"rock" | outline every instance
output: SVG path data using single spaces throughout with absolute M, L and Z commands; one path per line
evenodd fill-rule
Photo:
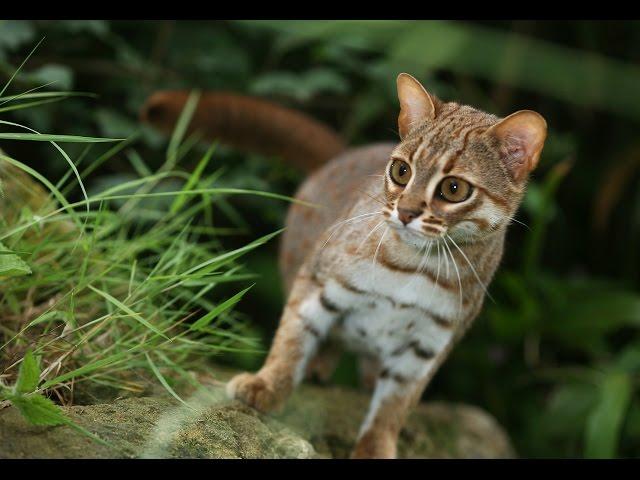
M 108 404 L 69 407 L 64 409 L 74 422 L 112 445 L 102 445 L 69 426 L 35 427 L 26 423 L 15 408 L 10 407 L 0 411 L 0 458 L 109 458 L 132 457 L 171 458 L 281 458 L 348 457 L 369 401 L 369 394 L 339 387 L 302 386 L 293 396 L 282 413 L 275 415 L 263 415 L 239 403 L 227 400 L 221 387 L 217 384 L 185 397 L 186 406 L 170 397 L 161 396 L 119 399 Z M 406 458 L 497 458 L 514 457 L 514 452 L 505 433 L 492 417 L 478 408 L 459 404 L 427 403 L 418 406 L 410 418 L 399 442 L 399 457 Z M 221 374 L 219 378 L 227 379 L 229 374 Z
M 111 446 L 101 444 L 69 426 L 35 427 L 26 423 L 15 408 L 11 407 L 0 412 L 0 458 L 123 458 L 132 457 L 155 458 L 311 458 L 317 455 L 309 443 L 275 420 L 260 415 L 250 408 L 229 402 L 211 401 L 211 393 L 202 393 L 189 400 L 193 409 L 183 406 L 172 399 L 164 397 L 127 398 L 108 404 L 69 407 L 65 409 L 70 419 L 78 425 L 96 435 Z
M 505 432 L 493 418 L 481 409 L 467 405 L 430 402 L 418 405 L 411 414 L 399 439 L 398 450 L 399 458 L 512 458 L 515 453 Z M 345 458 L 349 455 L 370 401 L 370 394 L 336 387 L 328 388 L 309 385 L 293 396 L 290 407 L 276 417 L 295 431 L 311 442 L 320 455 L 336 458 Z

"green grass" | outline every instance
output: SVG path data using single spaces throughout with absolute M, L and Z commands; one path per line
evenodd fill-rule
M 138 154 L 128 156 L 143 175 L 138 179 L 88 195 L 83 184 L 86 175 L 120 151 L 124 145 L 132 146 L 132 139 L 124 140 L 83 168 L 83 175 L 57 142 L 101 142 L 114 140 L 63 135 L 19 134 L 0 132 L 0 139 L 22 141 L 50 141 L 72 168 L 56 185 L 32 167 L 6 155 L 0 155 L 3 201 L 0 207 L 0 340 L 0 405 L 15 404 L 32 423 L 56 424 L 65 422 L 46 397 L 63 404 L 71 404 L 75 393 L 101 386 L 120 392 L 141 393 L 152 378 L 182 402 L 174 387 L 178 381 L 194 382 L 190 372 L 204 368 L 203 359 L 228 352 L 262 352 L 259 340 L 250 336 L 246 319 L 234 313 L 233 308 L 252 289 L 246 283 L 256 277 L 241 264 L 242 256 L 280 234 L 279 230 L 231 251 L 224 250 L 218 236 L 230 230 L 217 227 L 218 215 L 211 215 L 211 204 L 233 194 L 256 195 L 285 200 L 290 198 L 266 192 L 216 187 L 221 171 L 205 177 L 204 170 L 215 152 L 212 146 L 191 174 L 175 168 L 186 152 L 184 135 L 198 96 L 191 97 L 171 139 L 164 163 L 152 173 Z M 180 181 L 183 188 L 170 191 L 158 191 L 159 182 L 169 178 Z M 238 283 L 237 293 L 229 296 L 217 292 L 228 283 Z M 8 103 L 35 97 L 32 92 L 0 99 Z M 84 200 L 70 202 L 66 196 L 79 189 Z M 15 103 L 16 108 L 34 108 L 33 102 Z M 59 98 L 49 91 L 45 98 Z M 72 93 L 59 92 L 62 98 Z
M 250 277 L 238 262 L 243 255 L 267 241 L 272 235 L 257 240 L 238 250 L 226 252 L 217 244 L 215 227 L 191 222 L 206 206 L 203 200 L 186 200 L 174 213 L 157 211 L 158 217 L 140 229 L 138 216 L 126 215 L 126 203 L 119 209 L 110 209 L 106 199 L 136 200 L 153 196 L 153 192 L 146 194 L 89 197 L 89 203 L 99 205 L 88 212 L 79 209 L 74 213 L 82 219 L 81 227 L 77 227 L 68 211 L 83 203 L 78 202 L 65 209 L 53 207 L 50 201 L 45 203 L 45 211 L 19 207 L 22 199 L 10 197 L 3 207 L 6 213 L 2 237 L 7 261 L 16 255 L 30 270 L 30 274 L 17 276 L 18 272 L 2 278 L 2 297 L 0 304 L 3 319 L 0 352 L 9 364 L 3 371 L 3 379 L 10 382 L 16 375 L 24 352 L 30 347 L 46 364 L 38 389 L 56 390 L 63 395 L 69 385 L 89 381 L 114 385 L 125 389 L 131 369 L 145 367 L 145 356 L 150 355 L 161 368 L 167 366 L 161 355 L 185 369 L 201 361 L 199 356 L 234 350 L 254 350 L 257 344 L 244 336 L 242 325 L 226 307 L 233 304 L 212 301 L 216 285 L 231 282 L 245 283 Z M 212 194 L 216 191 L 197 182 L 196 191 Z M 174 197 L 196 195 L 190 190 L 173 192 Z M 187 328 L 192 321 L 199 328 Z M 228 298 L 236 303 L 240 296 Z

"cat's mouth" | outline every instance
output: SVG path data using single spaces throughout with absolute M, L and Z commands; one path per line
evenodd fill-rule
M 415 230 L 415 229 L 402 225 L 398 225 L 397 223 L 389 222 L 389 224 L 403 242 L 416 246 L 423 246 L 426 242 L 440 238 L 443 235 Z
M 392 228 L 401 234 L 411 235 L 415 236 L 419 238 L 439 238 L 443 236 L 446 232 L 441 228 L 436 228 L 430 225 L 423 229 L 419 230 L 410 226 L 404 225 L 392 220 L 387 222 Z

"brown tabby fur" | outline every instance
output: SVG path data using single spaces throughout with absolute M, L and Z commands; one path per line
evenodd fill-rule
M 194 120 L 195 127 L 241 147 L 276 152 L 309 168 L 335 157 L 308 177 L 295 197 L 322 206 L 316 210 L 294 203 L 288 212 L 287 227 L 281 246 L 280 264 L 289 297 L 267 360 L 258 373 L 237 375 L 228 385 L 229 394 L 264 412 L 279 409 L 305 373 L 328 379 L 339 355 L 328 339 L 340 341 L 362 355 L 367 383 L 374 388 L 372 402 L 352 455 L 356 458 L 396 457 L 396 440 L 410 410 L 444 360 L 481 310 L 487 288 L 501 259 L 506 229 L 521 202 L 529 172 L 536 167 L 546 135 L 545 120 L 535 112 L 521 111 L 502 119 L 468 106 L 444 102 L 427 93 L 413 77 L 402 73 L 398 78 L 400 144 L 375 144 L 341 152 L 343 142 L 325 127 L 308 118 L 269 103 L 221 93 L 204 94 Z M 144 118 L 166 130 L 173 125 L 187 96 L 184 92 L 163 92 L 152 97 L 144 110 Z M 443 178 L 454 177 L 473 186 L 470 197 L 459 203 L 451 203 L 438 192 Z M 390 165 L 402 161 L 411 169 L 410 181 L 402 187 L 391 179 Z

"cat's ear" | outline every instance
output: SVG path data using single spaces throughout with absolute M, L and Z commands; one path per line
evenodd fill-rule
M 515 180 L 519 181 L 525 178 L 527 174 L 536 168 L 547 134 L 547 125 L 545 120 L 539 113 L 529 110 L 521 110 L 510 115 L 489 129 L 488 133 L 495 136 L 500 142 L 500 149 L 501 159 Z
M 418 81 L 412 76 L 406 73 L 400 73 L 397 78 L 397 90 L 401 109 L 398 120 L 399 134 L 402 139 L 408 134 L 412 127 L 421 122 L 427 120 L 431 120 L 435 118 L 435 106 L 434 101 L 430 95 Z

